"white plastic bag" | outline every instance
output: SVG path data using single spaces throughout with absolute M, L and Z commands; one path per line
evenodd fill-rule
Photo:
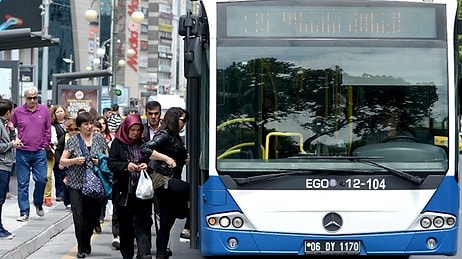
M 148 173 L 144 170 L 140 172 L 140 176 L 136 190 L 136 197 L 143 200 L 152 199 L 154 195 L 154 191 L 151 178 L 150 177 Z

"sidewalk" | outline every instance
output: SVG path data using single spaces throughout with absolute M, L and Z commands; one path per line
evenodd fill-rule
M 21 259 L 25 258 L 41 247 L 53 237 L 61 232 L 72 224 L 72 213 L 65 210 L 63 202 L 56 202 L 53 195 L 53 206 L 49 207 L 43 206 L 45 213 L 44 217 L 37 216 L 35 209 L 31 201 L 30 213 L 28 222 L 19 222 L 15 220 L 19 215 L 19 209 L 16 198 L 6 201 L 2 209 L 2 223 L 5 228 L 16 236 L 11 240 L 0 240 L 0 259 Z M 30 189 L 30 193 L 29 197 L 32 198 L 32 193 L 34 184 L 31 180 Z M 12 176 L 11 180 L 15 184 L 16 178 Z M 16 189 L 11 192 L 16 195 Z

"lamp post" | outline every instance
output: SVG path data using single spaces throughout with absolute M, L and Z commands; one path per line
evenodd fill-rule
M 71 53 L 69 58 L 63 58 L 62 60 L 69 65 L 69 73 L 72 73 L 72 66 L 74 62 L 73 59 L 72 55 Z M 72 80 L 70 80 L 69 83 L 69 85 L 72 85 Z
M 117 26 L 118 8 L 117 4 L 117 0 L 106 0 L 111 6 L 111 38 L 109 39 L 111 43 L 110 46 L 110 59 L 111 69 L 110 92 L 111 104 L 117 104 L 117 98 L 114 93 L 116 89 L 116 83 L 117 65 L 121 66 L 125 65 L 125 61 L 121 60 L 117 61 L 117 46 L 118 40 L 117 33 L 118 35 Z M 98 18 L 98 12 L 92 8 L 93 4 L 98 0 L 93 0 L 91 4 L 89 9 L 85 11 L 85 19 L 89 22 L 95 22 Z M 133 22 L 140 23 L 144 21 L 144 15 L 141 11 L 137 10 L 131 14 L 131 19 Z M 99 46 L 105 47 L 105 42 Z

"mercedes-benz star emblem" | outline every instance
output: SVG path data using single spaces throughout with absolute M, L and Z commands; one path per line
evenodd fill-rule
M 335 232 L 339 230 L 342 226 L 343 224 L 343 220 L 339 214 L 331 212 L 331 213 L 326 214 L 323 219 L 323 227 L 329 232 Z

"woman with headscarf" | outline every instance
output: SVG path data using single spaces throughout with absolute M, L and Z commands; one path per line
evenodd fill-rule
M 119 225 L 120 251 L 123 258 L 133 258 L 134 254 L 134 239 L 136 239 L 137 245 L 137 258 L 152 258 L 151 253 L 151 241 L 152 213 L 152 199 L 144 200 L 137 198 L 135 193 L 141 171 L 147 169 L 147 163 L 149 158 L 142 155 L 141 150 L 143 126 L 140 116 L 136 114 L 129 114 L 123 121 L 118 128 L 110 148 L 108 166 L 113 174 L 112 199 L 113 205 L 116 209 Z
M 173 107 L 168 109 L 163 119 L 161 126 L 151 140 L 145 143 L 142 148 L 143 154 L 151 159 L 149 166 L 154 171 L 153 180 L 153 186 L 156 196 L 159 200 L 159 216 L 160 220 L 156 241 L 156 259 L 165 259 L 170 256 L 167 250 L 170 235 L 170 231 L 175 222 L 176 218 L 186 218 L 184 232 L 189 231 L 189 210 L 188 206 L 189 198 L 189 184 L 181 180 L 181 175 L 185 164 L 189 163 L 189 155 L 183 143 L 180 133 L 188 121 L 189 117 L 189 112 L 179 107 Z M 183 233 L 180 237 L 187 234 Z

